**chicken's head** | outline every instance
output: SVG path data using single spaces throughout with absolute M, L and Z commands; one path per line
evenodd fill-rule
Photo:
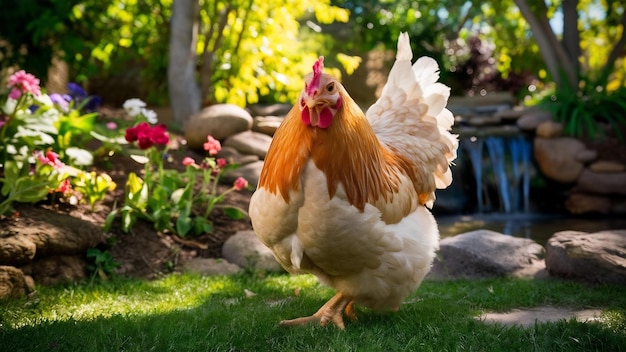
M 324 57 L 320 56 L 313 66 L 313 72 L 305 76 L 305 84 L 298 102 L 302 117 L 303 122 L 307 125 L 322 128 L 326 128 L 330 126 L 335 115 L 342 104 L 342 98 L 340 94 L 340 84 L 333 76 L 323 73 L 323 65 Z

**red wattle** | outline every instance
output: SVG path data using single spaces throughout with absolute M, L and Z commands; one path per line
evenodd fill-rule
M 331 111 L 328 107 L 325 107 L 320 113 L 319 122 L 318 127 L 322 128 L 326 128 L 329 127 L 332 121 L 333 115 Z
M 310 118 L 310 114 L 309 109 L 305 107 L 302 111 L 301 113 L 301 117 L 304 124 L 306 125 L 310 125 L 311 123 Z

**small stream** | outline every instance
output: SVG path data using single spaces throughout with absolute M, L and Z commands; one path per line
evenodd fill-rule
M 605 230 L 626 229 L 626 217 L 580 217 L 564 216 L 563 214 L 555 215 L 529 214 L 522 213 L 510 214 L 493 213 L 495 214 L 456 215 L 437 216 L 441 239 L 463 233 L 481 229 L 486 229 L 513 236 L 532 239 L 543 245 L 556 232 L 569 230 L 587 232 L 596 232 Z

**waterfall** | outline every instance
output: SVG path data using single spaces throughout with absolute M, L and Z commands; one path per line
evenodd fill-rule
M 461 147 L 467 152 L 474 174 L 478 212 L 483 213 L 492 202 L 487 191 L 490 181 L 486 176 L 492 176 L 498 196 L 499 210 L 508 213 L 529 211 L 530 167 L 531 147 L 530 142 L 521 136 L 491 136 L 479 137 L 474 136 L 461 139 Z M 486 148 L 488 157 L 483 156 Z

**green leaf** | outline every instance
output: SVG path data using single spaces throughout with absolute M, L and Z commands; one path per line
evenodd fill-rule
M 198 235 L 209 233 L 213 233 L 213 224 L 207 219 L 203 217 L 198 216 L 194 218 L 194 233 Z
M 103 231 L 105 232 L 109 232 L 114 221 L 119 212 L 118 209 L 113 209 L 106 217 L 105 222 L 103 226 Z
M 192 228 L 193 224 L 192 223 L 192 219 L 188 217 L 179 217 L 176 222 L 176 231 L 179 236 L 184 237 L 185 237 Z
M 242 209 L 237 207 L 231 206 L 227 206 L 229 207 L 223 207 L 222 209 L 224 213 L 232 219 L 237 220 L 244 219 L 248 217 L 248 214 Z

